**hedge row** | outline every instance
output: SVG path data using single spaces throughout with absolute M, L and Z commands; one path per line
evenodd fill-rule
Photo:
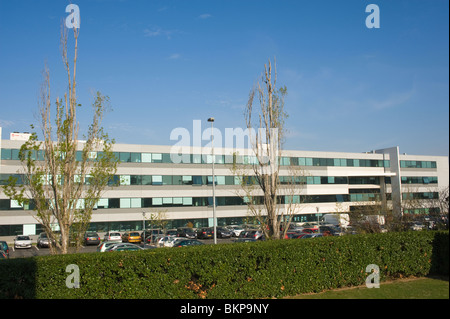
M 449 232 L 404 232 L 323 238 L 198 246 L 194 247 L 157 249 L 135 252 L 94 253 L 38 257 L 0 261 L 0 298 L 195 298 L 255 298 L 276 297 L 321 291 L 334 288 L 364 284 L 367 276 L 366 265 L 373 264 L 379 265 L 381 281 L 390 278 L 427 275 L 431 273 L 448 275 L 448 256 Z M 65 281 L 70 274 L 65 268 L 71 264 L 78 265 L 80 273 L 80 287 L 68 289 Z

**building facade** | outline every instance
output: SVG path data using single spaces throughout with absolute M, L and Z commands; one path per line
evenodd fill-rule
M 279 158 L 281 184 L 289 184 L 293 167 L 302 172 L 297 178 L 298 188 L 292 197 L 300 204 L 292 219 L 296 222 L 313 221 L 324 214 L 350 211 L 356 207 L 386 200 L 395 214 L 414 213 L 426 214 L 437 209 L 433 203 L 439 196 L 440 190 L 449 186 L 449 165 L 447 156 L 421 156 L 400 154 L 397 147 L 363 153 L 325 152 L 286 150 Z M 181 163 L 174 161 L 172 146 L 116 144 L 113 150 L 121 161 L 113 181 L 120 185 L 107 188 L 93 213 L 90 228 L 100 232 L 113 231 L 140 230 L 144 227 L 151 227 L 153 216 L 160 214 L 170 228 L 189 226 L 200 227 L 213 225 L 212 188 L 212 163 L 211 148 L 191 147 Z M 240 224 L 250 220 L 245 198 L 239 196 L 241 179 L 232 172 L 233 163 L 244 168 L 250 168 L 255 159 L 253 155 L 244 155 L 244 150 L 216 148 L 214 152 L 216 213 L 218 225 Z M 43 228 L 35 221 L 32 201 L 24 207 L 9 199 L 0 188 L 0 237 L 21 234 L 37 235 Z M 0 184 L 5 185 L 10 175 L 17 177 L 21 182 L 19 150 L 24 141 L 18 135 L 6 140 L 0 140 Z M 411 198 L 428 201 L 430 205 L 417 208 L 404 205 Z M 281 196 L 280 205 L 290 200 Z M 43 154 L 37 153 L 38 160 Z

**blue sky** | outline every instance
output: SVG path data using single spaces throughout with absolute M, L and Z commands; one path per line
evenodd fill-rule
M 207 118 L 213 116 L 218 129 L 245 127 L 243 112 L 250 90 L 260 75 L 269 58 L 277 60 L 278 84 L 287 86 L 286 110 L 289 115 L 285 148 L 303 150 L 359 152 L 399 145 L 400 151 L 410 154 L 449 155 L 449 2 L 445 0 L 418 1 L 382 0 L 321 0 L 291 1 L 257 0 L 199 1 L 195 0 L 161 1 L 137 0 L 72 0 L 79 6 L 81 19 L 79 43 L 78 77 L 78 100 L 82 105 L 79 116 L 81 127 L 88 127 L 93 93 L 98 90 L 110 97 L 112 112 L 108 113 L 103 124 L 107 131 L 120 143 L 173 145 L 169 135 L 174 128 L 183 127 L 192 131 L 193 120 L 201 120 L 204 130 L 208 127 Z M 50 69 L 53 99 L 63 95 L 66 83 L 59 47 L 60 25 L 69 14 L 64 11 L 69 1 L 39 0 L 0 1 L 0 125 L 3 129 L 3 139 L 7 139 L 11 131 L 29 131 L 29 125 L 36 122 L 35 118 L 42 71 L 46 61 Z M 365 8 L 372 2 L 380 7 L 380 29 L 368 29 L 365 24 L 366 16 Z

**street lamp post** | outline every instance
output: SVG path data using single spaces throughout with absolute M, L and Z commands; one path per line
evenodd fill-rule
M 318 229 L 318 233 L 320 233 L 320 228 L 319 213 L 319 207 L 316 207 L 316 210 L 317 214 L 316 212 L 317 219 Z
M 215 162 L 214 147 L 214 139 L 213 128 L 214 118 L 212 117 L 208 118 L 208 122 L 212 123 L 211 124 L 211 133 L 212 163 L 212 180 L 213 206 L 213 228 L 214 244 L 217 244 L 217 225 L 216 210 L 215 189 L 215 170 L 214 166 Z
M 145 248 L 146 235 L 145 228 L 145 220 L 146 212 L 142 212 L 143 218 L 143 247 Z

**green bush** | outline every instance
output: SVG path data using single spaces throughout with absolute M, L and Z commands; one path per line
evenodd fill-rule
M 46 256 L 0 261 L 0 298 L 162 298 L 166 299 L 173 298 L 258 298 L 275 297 L 321 291 L 328 289 L 364 284 L 368 275 L 365 271 L 367 264 L 379 265 L 381 279 L 428 275 L 432 272 L 448 275 L 448 232 L 424 232 L 426 231 L 345 236 L 307 239 L 213 245 L 179 248 L 166 248 L 134 252 L 115 252 Z M 71 264 L 78 265 L 80 272 L 80 288 L 67 289 L 66 278 L 71 274 L 66 272 L 66 267 Z

